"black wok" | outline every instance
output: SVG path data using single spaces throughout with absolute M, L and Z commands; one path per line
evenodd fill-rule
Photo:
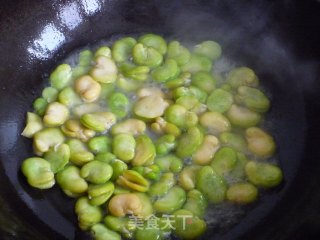
M 31 141 L 20 136 L 25 120 L 25 112 L 31 109 L 32 102 L 46 84 L 46 76 L 55 66 L 74 50 L 88 45 L 94 45 L 97 41 L 127 34 L 154 32 L 165 36 L 190 42 L 213 39 L 222 44 L 225 55 L 238 63 L 255 69 L 264 87 L 271 94 L 273 106 L 267 117 L 270 123 L 267 127 L 273 132 L 279 147 L 277 156 L 284 171 L 284 184 L 269 192 L 236 224 L 223 224 L 229 220 L 224 218 L 221 225 L 213 229 L 209 229 L 203 239 L 320 239 L 320 193 L 319 189 L 320 177 L 320 115 L 319 111 L 320 101 L 319 56 L 320 4 L 318 0 L 304 1 L 246 1 L 226 0 L 222 1 L 188 0 L 139 1 L 115 0 L 59 0 L 47 1 L 33 0 L 9 1 L 3 0 L 0 9 L 0 185 L 0 216 L 1 239 L 91 239 L 76 227 L 76 218 L 73 212 L 73 200 L 65 197 L 57 187 L 46 191 L 41 191 L 30 188 L 26 183 L 19 169 L 22 160 L 32 155 Z

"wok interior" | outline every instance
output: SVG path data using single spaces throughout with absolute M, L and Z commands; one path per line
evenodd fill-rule
M 76 217 L 73 212 L 73 200 L 65 197 L 57 186 L 50 190 L 42 191 L 31 189 L 18 169 L 23 159 L 33 155 L 31 141 L 20 136 L 25 122 L 25 112 L 31 110 L 32 101 L 36 98 L 47 83 L 45 79 L 50 71 L 71 52 L 88 44 L 93 46 L 98 40 L 114 38 L 125 35 L 152 32 L 160 34 L 169 39 L 176 39 L 189 43 L 212 39 L 222 44 L 224 55 L 241 65 L 248 66 L 256 71 L 266 92 L 270 94 L 272 102 L 272 109 L 267 115 L 266 126 L 274 134 L 278 147 L 277 157 L 284 172 L 285 182 L 279 187 L 269 192 L 237 225 L 208 230 L 202 239 L 239 239 L 241 235 L 245 239 L 248 233 L 254 239 L 264 239 L 271 234 L 276 235 L 275 230 L 287 220 L 281 213 L 281 209 L 296 190 L 293 185 L 297 180 L 306 138 L 306 117 L 300 79 L 303 75 L 298 67 L 298 59 L 280 35 L 281 29 L 275 22 L 275 6 L 259 0 L 253 4 L 244 4 L 237 1 L 167 1 L 148 1 L 143 4 L 139 1 L 115 1 L 81 0 L 54 4 L 48 7 L 48 3 L 38 4 L 45 10 L 40 15 L 37 7 L 28 7 L 29 15 L 24 22 L 17 23 L 20 28 L 7 33 L 10 43 L 3 51 L 6 57 L 6 69 L 1 69 L 2 75 L 0 130 L 1 149 L 0 154 L 2 169 L 0 176 L 5 185 L 2 191 L 13 207 L 13 213 L 18 214 L 33 233 L 24 234 L 35 234 L 34 238 L 48 239 L 89 239 L 88 235 L 77 229 Z M 16 15 L 24 8 L 24 4 L 20 3 L 17 7 Z

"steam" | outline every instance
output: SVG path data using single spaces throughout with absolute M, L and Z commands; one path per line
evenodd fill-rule
M 278 12 L 279 4 L 262 1 L 248 2 L 232 0 L 230 1 L 205 1 L 205 8 L 201 4 L 201 0 L 197 3 L 186 1 L 182 4 L 175 3 L 178 10 L 171 16 L 167 17 L 168 8 L 173 6 L 168 6 L 160 7 L 160 15 L 166 16 L 164 24 L 169 28 L 169 34 L 174 39 L 178 39 L 188 46 L 192 46 L 194 43 L 210 39 L 218 42 L 222 45 L 223 53 L 227 58 L 222 61 L 218 62 L 219 68 L 223 68 L 227 69 L 234 64 L 233 60 L 240 65 L 246 65 L 250 66 L 258 72 L 264 73 L 271 72 L 275 77 L 276 84 L 282 87 L 286 87 L 289 85 L 307 94 L 312 92 L 318 85 L 316 76 L 320 73 L 319 69 L 320 61 L 301 59 L 296 55 L 294 42 L 284 38 L 283 29 L 275 20 L 277 14 L 283 14 Z M 282 1 L 281 3 L 283 8 L 288 9 L 292 8 L 292 1 Z

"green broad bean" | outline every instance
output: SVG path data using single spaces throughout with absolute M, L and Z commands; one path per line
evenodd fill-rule
M 99 185 L 93 184 L 89 185 L 88 190 L 88 196 L 90 204 L 95 206 L 99 206 L 105 203 L 113 194 L 115 187 L 113 183 L 111 182 L 105 182 L 107 183 L 97 184 Z
M 137 166 L 130 169 L 131 170 L 139 174 L 144 177 L 143 175 L 144 173 L 144 167 L 142 166 Z
M 147 80 L 148 80 L 149 76 L 150 68 L 147 66 L 137 66 L 133 64 L 126 62 L 124 63 L 122 63 L 119 67 L 121 73 L 126 77 L 137 81 L 143 82 Z
M 215 85 L 216 81 L 211 73 L 203 71 L 199 71 L 201 72 L 197 72 L 192 75 L 192 80 L 191 84 L 204 91 L 208 93 L 212 92 L 215 88 Z
M 247 149 L 247 144 L 246 140 L 242 135 L 234 133 L 228 132 L 223 132 L 219 137 L 219 139 L 221 143 L 222 144 L 230 147 L 233 148 L 238 151 L 245 152 Z
M 68 107 L 71 108 L 77 105 L 81 104 L 82 100 L 72 87 L 67 87 L 63 89 L 62 89 L 59 94 L 58 97 L 58 101 L 62 104 L 63 104 Z
M 82 166 L 87 163 L 93 160 L 94 159 L 94 155 L 89 151 L 88 150 L 86 145 L 81 140 L 77 139 L 70 139 L 66 141 L 66 143 L 70 149 L 70 161 L 73 163 L 78 166 Z
M 132 51 L 133 58 L 133 62 L 138 65 L 145 66 L 149 66 L 147 67 L 154 68 L 160 66 L 163 61 L 163 57 L 161 53 L 160 53 L 155 49 L 151 47 L 148 47 L 140 43 L 137 43 L 133 48 L 133 53 Z
M 158 181 L 160 177 L 161 173 L 161 171 L 157 164 L 156 166 L 154 163 L 154 165 L 146 166 L 148 167 L 143 167 L 143 176 L 148 179 Z
M 135 154 L 136 142 L 134 138 L 131 134 L 121 133 L 116 135 L 115 135 L 112 142 L 113 154 L 115 154 L 117 158 L 118 158 L 123 161 L 128 162 L 132 160 L 134 158 Z
M 91 233 L 93 236 L 95 240 L 122 240 L 121 235 L 107 228 L 107 227 L 100 223 L 96 224 L 94 224 L 91 228 Z
M 173 226 L 172 225 L 174 224 L 168 224 L 168 216 L 164 214 L 162 216 L 158 217 L 158 222 L 157 220 L 158 226 L 161 230 L 163 235 L 163 237 L 167 237 L 171 234 Z M 153 216 L 149 217 L 152 218 L 152 217 Z
M 191 239 L 196 239 L 202 235 L 206 230 L 207 226 L 205 221 L 193 215 L 191 211 L 185 209 L 182 209 L 178 210 L 173 213 L 174 217 L 174 234 L 179 237 L 186 240 Z
M 72 78 L 72 70 L 69 64 L 61 64 L 53 71 L 49 77 L 50 82 L 52 87 L 56 88 L 56 89 L 60 90 L 71 84 Z
M 156 96 L 147 96 L 140 99 L 135 103 L 133 108 L 134 114 L 140 117 L 148 119 L 151 119 L 162 116 L 164 113 L 169 104 L 162 97 Z
M 270 188 L 270 187 L 274 187 L 280 184 L 283 178 L 283 174 L 281 170 L 278 166 L 268 163 L 250 161 L 246 164 L 245 168 L 246 174 L 250 182 L 259 187 Z
M 221 47 L 217 42 L 213 41 L 205 41 L 199 44 L 194 47 L 193 52 L 199 54 L 203 55 L 207 57 L 213 61 L 219 58 L 220 58 L 222 51 Z
M 152 77 L 155 81 L 160 83 L 164 82 L 168 82 L 167 81 L 175 78 L 179 75 L 180 71 L 180 70 L 176 61 L 172 59 L 169 59 L 165 61 L 164 64 L 154 69 L 151 75 L 152 75 Z
M 135 233 L 135 240 L 147 240 L 145 239 L 152 240 L 163 240 L 163 234 L 160 228 L 148 226 L 148 223 L 145 223 L 143 227 L 139 227 Z
M 200 124 L 208 130 L 208 133 L 217 134 L 224 132 L 227 132 L 231 130 L 231 126 L 230 122 L 225 116 L 218 112 L 204 112 L 200 117 Z
M 143 176 L 144 171 L 144 167 L 142 166 L 137 166 L 130 169 L 131 170 L 132 170 L 138 173 L 142 176 Z
M 183 166 L 183 161 L 179 158 L 172 154 L 168 154 L 170 155 L 163 156 L 156 158 L 155 162 L 163 172 L 169 172 L 178 173 L 182 170 Z
M 82 166 L 80 173 L 81 177 L 85 179 L 87 181 L 94 184 L 102 184 L 107 182 L 112 176 L 113 172 L 113 168 L 107 163 L 95 160 L 93 160 L 88 163 Z
M 81 97 L 83 101 L 88 102 L 93 102 L 97 100 L 100 96 L 101 92 L 101 85 L 90 76 L 88 75 L 84 75 L 77 79 L 74 86 L 77 93 Z
M 37 132 L 43 129 L 43 125 L 42 120 L 40 116 L 36 114 L 31 112 L 27 112 L 26 126 L 21 134 L 23 136 L 28 138 L 32 138 L 36 132 Z
M 91 67 L 92 67 L 93 55 L 92 51 L 88 50 L 84 50 L 79 53 L 78 65 L 76 66 L 72 70 L 72 78 L 75 79 L 76 79 L 83 75 L 88 73 Z
M 116 161 L 116 156 L 110 152 L 104 152 L 96 154 L 94 160 L 102 161 L 103 162 L 108 163 L 112 163 L 115 159 Z
M 204 91 L 195 86 L 193 86 L 187 87 L 183 86 L 176 88 L 173 92 L 173 96 L 176 100 L 180 98 L 180 97 L 184 97 L 193 96 L 197 98 L 200 103 L 205 103 L 207 98 L 207 93 Z
M 233 149 L 229 147 L 222 147 L 216 152 L 213 159 L 211 163 L 211 166 L 215 172 L 216 173 L 220 175 L 223 175 L 228 173 L 233 170 L 236 164 L 237 160 L 237 152 Z
M 170 189 L 174 186 L 176 182 L 175 177 L 173 173 L 169 172 L 170 173 L 165 173 L 161 176 L 160 180 L 151 185 L 148 191 L 148 194 L 152 197 L 161 197 L 165 195 L 169 190 Z
M 112 47 L 112 55 L 113 59 L 117 62 L 123 62 L 128 60 L 131 56 L 132 50 L 134 46 L 135 46 L 137 42 L 134 38 L 130 37 L 124 37 L 126 38 L 122 38 L 114 42 L 113 46 Z
M 95 66 L 91 69 L 89 73 L 94 80 L 98 82 L 105 83 L 112 83 L 116 81 L 118 72 L 118 69 L 115 62 L 111 58 L 103 56 L 100 55 L 95 58 Z
M 233 104 L 227 113 L 228 118 L 233 125 L 245 128 L 254 126 L 258 124 L 261 120 L 261 115 L 245 107 L 243 107 Z
M 169 134 L 174 136 L 177 137 L 181 135 L 181 130 L 175 125 L 166 121 L 164 118 L 160 117 L 156 118 L 154 123 L 151 124 L 151 129 L 155 132 L 159 134 Z
M 146 167 L 144 166 L 136 166 L 131 169 L 137 172 L 144 177 L 151 180 L 159 180 L 161 173 L 161 171 L 158 165 L 151 165 Z
M 67 196 L 75 198 L 85 194 L 88 188 L 88 184 L 87 183 L 80 175 L 80 170 L 75 166 L 70 165 L 68 166 L 67 166 L 56 174 L 56 180 L 59 185 L 63 191 Z
M 177 62 L 179 66 L 182 66 L 186 64 L 190 59 L 191 55 L 189 50 L 183 46 L 177 41 L 173 41 L 168 44 L 167 54 L 167 58 L 169 59 L 173 59 Z
M 173 90 L 172 94 L 174 99 L 176 100 L 181 97 L 186 96 L 190 96 L 193 94 L 190 92 L 190 88 L 185 86 L 180 86 L 182 87 L 178 87 L 174 89 Z
M 230 84 L 226 83 L 224 85 L 223 83 L 220 87 L 220 89 L 222 89 L 226 91 L 231 92 L 232 90 L 232 86 Z M 221 75 L 220 77 L 222 78 Z
M 142 175 L 137 172 L 133 170 L 124 170 L 122 174 L 117 179 L 116 183 L 121 186 L 129 189 L 134 191 L 143 192 L 147 192 L 150 184 L 148 180 L 143 177 Z
M 111 215 L 109 215 L 105 217 L 104 222 L 107 227 L 112 230 L 120 233 L 125 236 L 124 237 L 128 238 L 132 238 L 136 229 L 136 227 L 134 224 L 130 223 L 130 219 L 127 217 L 115 217 Z
M 237 161 L 233 169 L 227 176 L 232 178 L 237 182 L 245 180 L 246 173 L 245 172 L 245 167 L 248 161 L 249 161 L 244 153 L 240 152 L 237 152 Z
M 116 84 L 114 83 L 100 83 L 101 88 L 100 99 L 106 100 L 115 90 Z
M 110 129 L 113 124 L 115 124 L 116 120 L 116 116 L 113 113 L 109 112 L 96 112 L 94 113 L 87 113 L 81 116 L 80 121 L 84 126 L 95 131 L 100 132 L 104 132 Z
M 103 46 L 101 47 L 100 47 L 96 50 L 94 55 L 95 57 L 102 56 L 109 58 L 113 57 L 111 56 L 112 52 L 111 54 L 111 49 L 107 46 Z
M 201 71 L 210 72 L 212 68 L 212 61 L 207 57 L 200 54 L 192 53 L 190 59 L 186 64 L 182 66 L 182 71 L 186 72 L 195 73 Z
M 154 161 L 154 159 L 156 155 L 156 149 L 151 138 L 146 135 L 141 135 L 136 138 L 136 140 L 135 155 L 131 162 L 132 166 L 152 165 Z
M 63 143 L 65 139 L 65 138 L 62 132 L 57 128 L 45 128 L 35 133 L 33 139 L 33 148 L 37 155 L 41 155 L 49 150 L 49 148 L 57 146 Z
M 111 132 L 114 136 L 115 135 L 122 133 L 132 134 L 133 135 L 137 135 L 144 134 L 146 130 L 146 123 L 143 121 L 138 119 L 130 118 L 120 122 L 119 122 L 112 126 Z
M 184 107 L 188 110 L 191 110 L 195 108 L 199 103 L 199 101 L 195 96 L 191 95 L 187 96 L 189 95 L 185 96 L 183 96 L 179 97 L 176 101 L 176 104 L 180 105 Z
M 218 112 L 223 113 L 229 110 L 233 102 L 233 97 L 231 93 L 222 89 L 216 89 L 211 93 L 207 99 L 207 106 L 210 111 L 214 112 Z
M 40 189 L 46 189 L 50 188 L 55 184 L 55 180 L 53 171 L 51 169 L 50 163 L 44 159 L 43 158 L 35 157 L 31 157 L 33 158 L 28 158 L 23 161 L 21 168 L 22 172 L 27 179 L 27 182 L 33 187 Z
M 87 66 L 91 65 L 93 56 L 93 52 L 90 50 L 87 49 L 82 51 L 79 54 L 78 65 L 81 66 Z
M 203 140 L 203 141 L 197 150 L 192 156 L 192 160 L 194 164 L 203 165 L 208 165 L 211 161 L 216 152 L 219 148 L 220 146 L 218 138 L 212 135 L 206 135 Z
M 85 143 L 78 139 L 75 139 L 71 138 L 66 141 L 66 143 L 69 147 L 70 149 L 71 155 L 74 153 L 88 151 L 87 145 Z
M 83 230 L 87 230 L 89 229 L 97 223 L 99 223 L 102 219 L 103 213 L 102 215 L 102 210 L 97 206 L 92 206 L 89 201 L 90 200 L 86 197 L 81 197 L 76 201 L 75 206 L 75 213 L 77 214 L 79 223 L 79 227 Z
M 111 150 L 111 139 L 107 136 L 102 135 L 100 136 L 94 137 L 89 140 L 88 142 L 88 146 L 90 150 L 91 151 L 95 154 L 103 153 L 106 152 L 110 152 Z
M 119 92 L 114 92 L 116 93 L 111 94 L 109 98 L 108 99 L 108 106 L 111 112 L 115 114 L 117 118 L 123 118 L 128 114 L 129 110 L 129 104 L 130 106 L 129 99 L 124 94 Z
M 138 42 L 143 44 L 144 46 L 151 47 L 157 50 L 160 54 L 164 55 L 167 51 L 167 44 L 165 40 L 160 35 L 152 34 L 149 33 L 142 36 L 138 39 Z
M 176 140 L 175 136 L 170 134 L 166 134 L 158 138 L 155 143 L 156 151 L 157 155 L 165 155 L 169 153 L 170 152 L 175 149 L 176 145 Z
M 47 87 L 43 89 L 42 93 L 42 97 L 49 103 L 56 101 L 56 100 L 58 96 L 59 91 L 55 88 L 51 87 Z
M 191 212 L 196 216 L 200 218 L 203 218 L 205 214 L 206 209 L 208 204 L 207 201 L 204 196 L 199 190 L 193 189 L 187 193 L 187 198 L 186 202 L 183 206 L 183 209 L 189 210 Z
M 186 128 L 194 126 L 198 123 L 198 118 L 196 113 L 189 111 L 184 107 L 180 105 L 177 104 L 173 104 L 168 107 L 165 112 L 164 115 L 165 120 L 181 128 Z
M 264 93 L 258 89 L 250 87 L 244 86 L 242 86 L 238 88 L 238 89 L 236 97 L 237 100 L 242 103 L 249 109 L 253 111 L 260 112 L 262 113 L 268 111 L 270 107 L 270 101 Z
M 171 213 L 181 208 L 185 202 L 186 200 L 186 193 L 183 188 L 177 186 L 173 186 L 175 187 L 170 188 L 166 194 L 162 197 L 154 202 L 153 207 L 156 212 L 161 213 Z
M 239 204 L 247 204 L 253 202 L 257 199 L 258 195 L 258 190 L 253 184 L 249 183 L 235 183 L 229 187 L 226 194 L 227 200 L 229 200 L 231 202 Z
M 170 80 L 169 80 L 166 82 L 164 84 L 166 88 L 171 89 L 177 88 L 182 86 L 186 86 L 190 84 L 191 82 L 191 74 L 187 72 L 182 72 L 177 78 Z
M 51 169 L 53 173 L 56 173 L 60 171 L 68 164 L 70 157 L 70 149 L 68 145 L 66 144 L 62 144 L 57 147 L 53 147 L 48 150 L 44 155 L 44 159 L 48 161 L 50 163 Z
M 274 141 L 273 137 L 266 132 L 260 128 L 256 127 L 252 127 L 247 129 L 246 130 L 245 134 L 248 144 L 248 150 L 254 154 L 260 157 L 269 157 L 273 155 L 275 151 L 276 147 L 275 141 Z
M 181 158 L 183 158 L 191 156 L 195 153 L 200 146 L 203 140 L 203 134 L 199 128 L 197 127 L 190 127 L 187 131 L 186 133 L 182 134 L 182 135 L 178 140 L 176 150 L 176 155 Z
M 124 162 L 120 160 L 116 159 L 110 163 L 113 169 L 113 174 L 111 178 L 112 182 L 113 181 L 117 180 L 119 176 L 123 174 L 124 171 L 128 169 L 128 165 Z
M 136 166 L 131 169 L 132 170 L 133 170 L 137 172 L 142 175 L 143 175 L 144 171 L 144 167 L 142 166 Z
M 214 171 L 212 167 L 208 166 L 203 166 L 199 171 L 196 178 L 196 188 L 203 193 L 210 203 L 220 203 L 224 201 L 227 189 L 227 185 L 224 178 Z
M 208 96 L 207 92 L 204 91 L 195 86 L 190 86 L 189 88 L 190 94 L 196 97 L 199 101 L 199 102 L 203 103 L 207 103 L 206 102 Z
M 48 103 L 44 98 L 40 97 L 36 99 L 33 103 L 33 108 L 36 114 L 40 115 L 38 116 L 43 116 L 46 110 L 46 108 L 48 104 Z
M 141 81 L 137 81 L 133 79 L 125 77 L 121 74 L 119 74 L 119 75 L 116 82 L 118 88 L 125 92 L 132 92 L 138 90 L 143 84 L 143 82 Z
M 259 81 L 256 75 L 252 69 L 245 67 L 238 67 L 240 68 L 236 68 L 230 71 L 227 76 L 227 81 L 233 88 L 237 88 L 241 86 L 257 86 L 259 82 Z
M 200 166 L 195 165 L 191 165 L 183 168 L 179 175 L 178 179 L 179 185 L 185 189 L 187 191 L 194 189 L 196 186 L 196 177 L 199 171 L 202 167 Z
M 115 185 L 114 195 L 117 195 L 126 193 L 130 193 L 131 191 L 129 189 L 121 187 L 122 186 Z
M 71 162 L 78 166 L 82 166 L 87 163 L 93 160 L 94 158 L 94 156 L 91 152 L 87 151 L 82 151 L 78 152 L 71 152 L 70 159 Z
M 43 122 L 45 126 L 50 127 L 57 127 L 62 125 L 69 117 L 69 112 L 68 108 L 64 105 L 58 102 L 53 102 L 48 104 L 45 114 L 43 118 Z

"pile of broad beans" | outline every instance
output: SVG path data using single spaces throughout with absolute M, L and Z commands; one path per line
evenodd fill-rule
M 276 187 L 282 180 L 282 170 L 269 161 L 276 148 L 273 137 L 260 127 L 264 113 L 270 109 L 270 100 L 259 88 L 259 81 L 254 71 L 246 67 L 238 67 L 224 74 L 217 75 L 213 71 L 213 64 L 221 55 L 221 47 L 215 41 L 205 41 L 189 49 L 177 41 L 166 42 L 162 37 L 154 34 L 147 34 L 138 38 L 126 37 L 117 40 L 110 46 L 100 46 L 96 51 L 86 50 L 79 53 L 76 65 L 61 64 L 49 75 L 50 85 L 42 90 L 42 95 L 33 102 L 34 111 L 27 113 L 26 127 L 21 135 L 32 139 L 35 156 L 24 160 L 21 168 L 29 184 L 35 188 L 48 189 L 57 184 L 68 197 L 77 198 L 75 208 L 80 229 L 91 231 L 95 239 L 118 240 L 122 237 L 143 240 L 163 239 L 173 234 L 183 239 L 194 239 L 200 237 L 206 230 L 205 216 L 208 206 L 228 201 L 235 204 L 248 204 L 257 200 L 260 188 Z

